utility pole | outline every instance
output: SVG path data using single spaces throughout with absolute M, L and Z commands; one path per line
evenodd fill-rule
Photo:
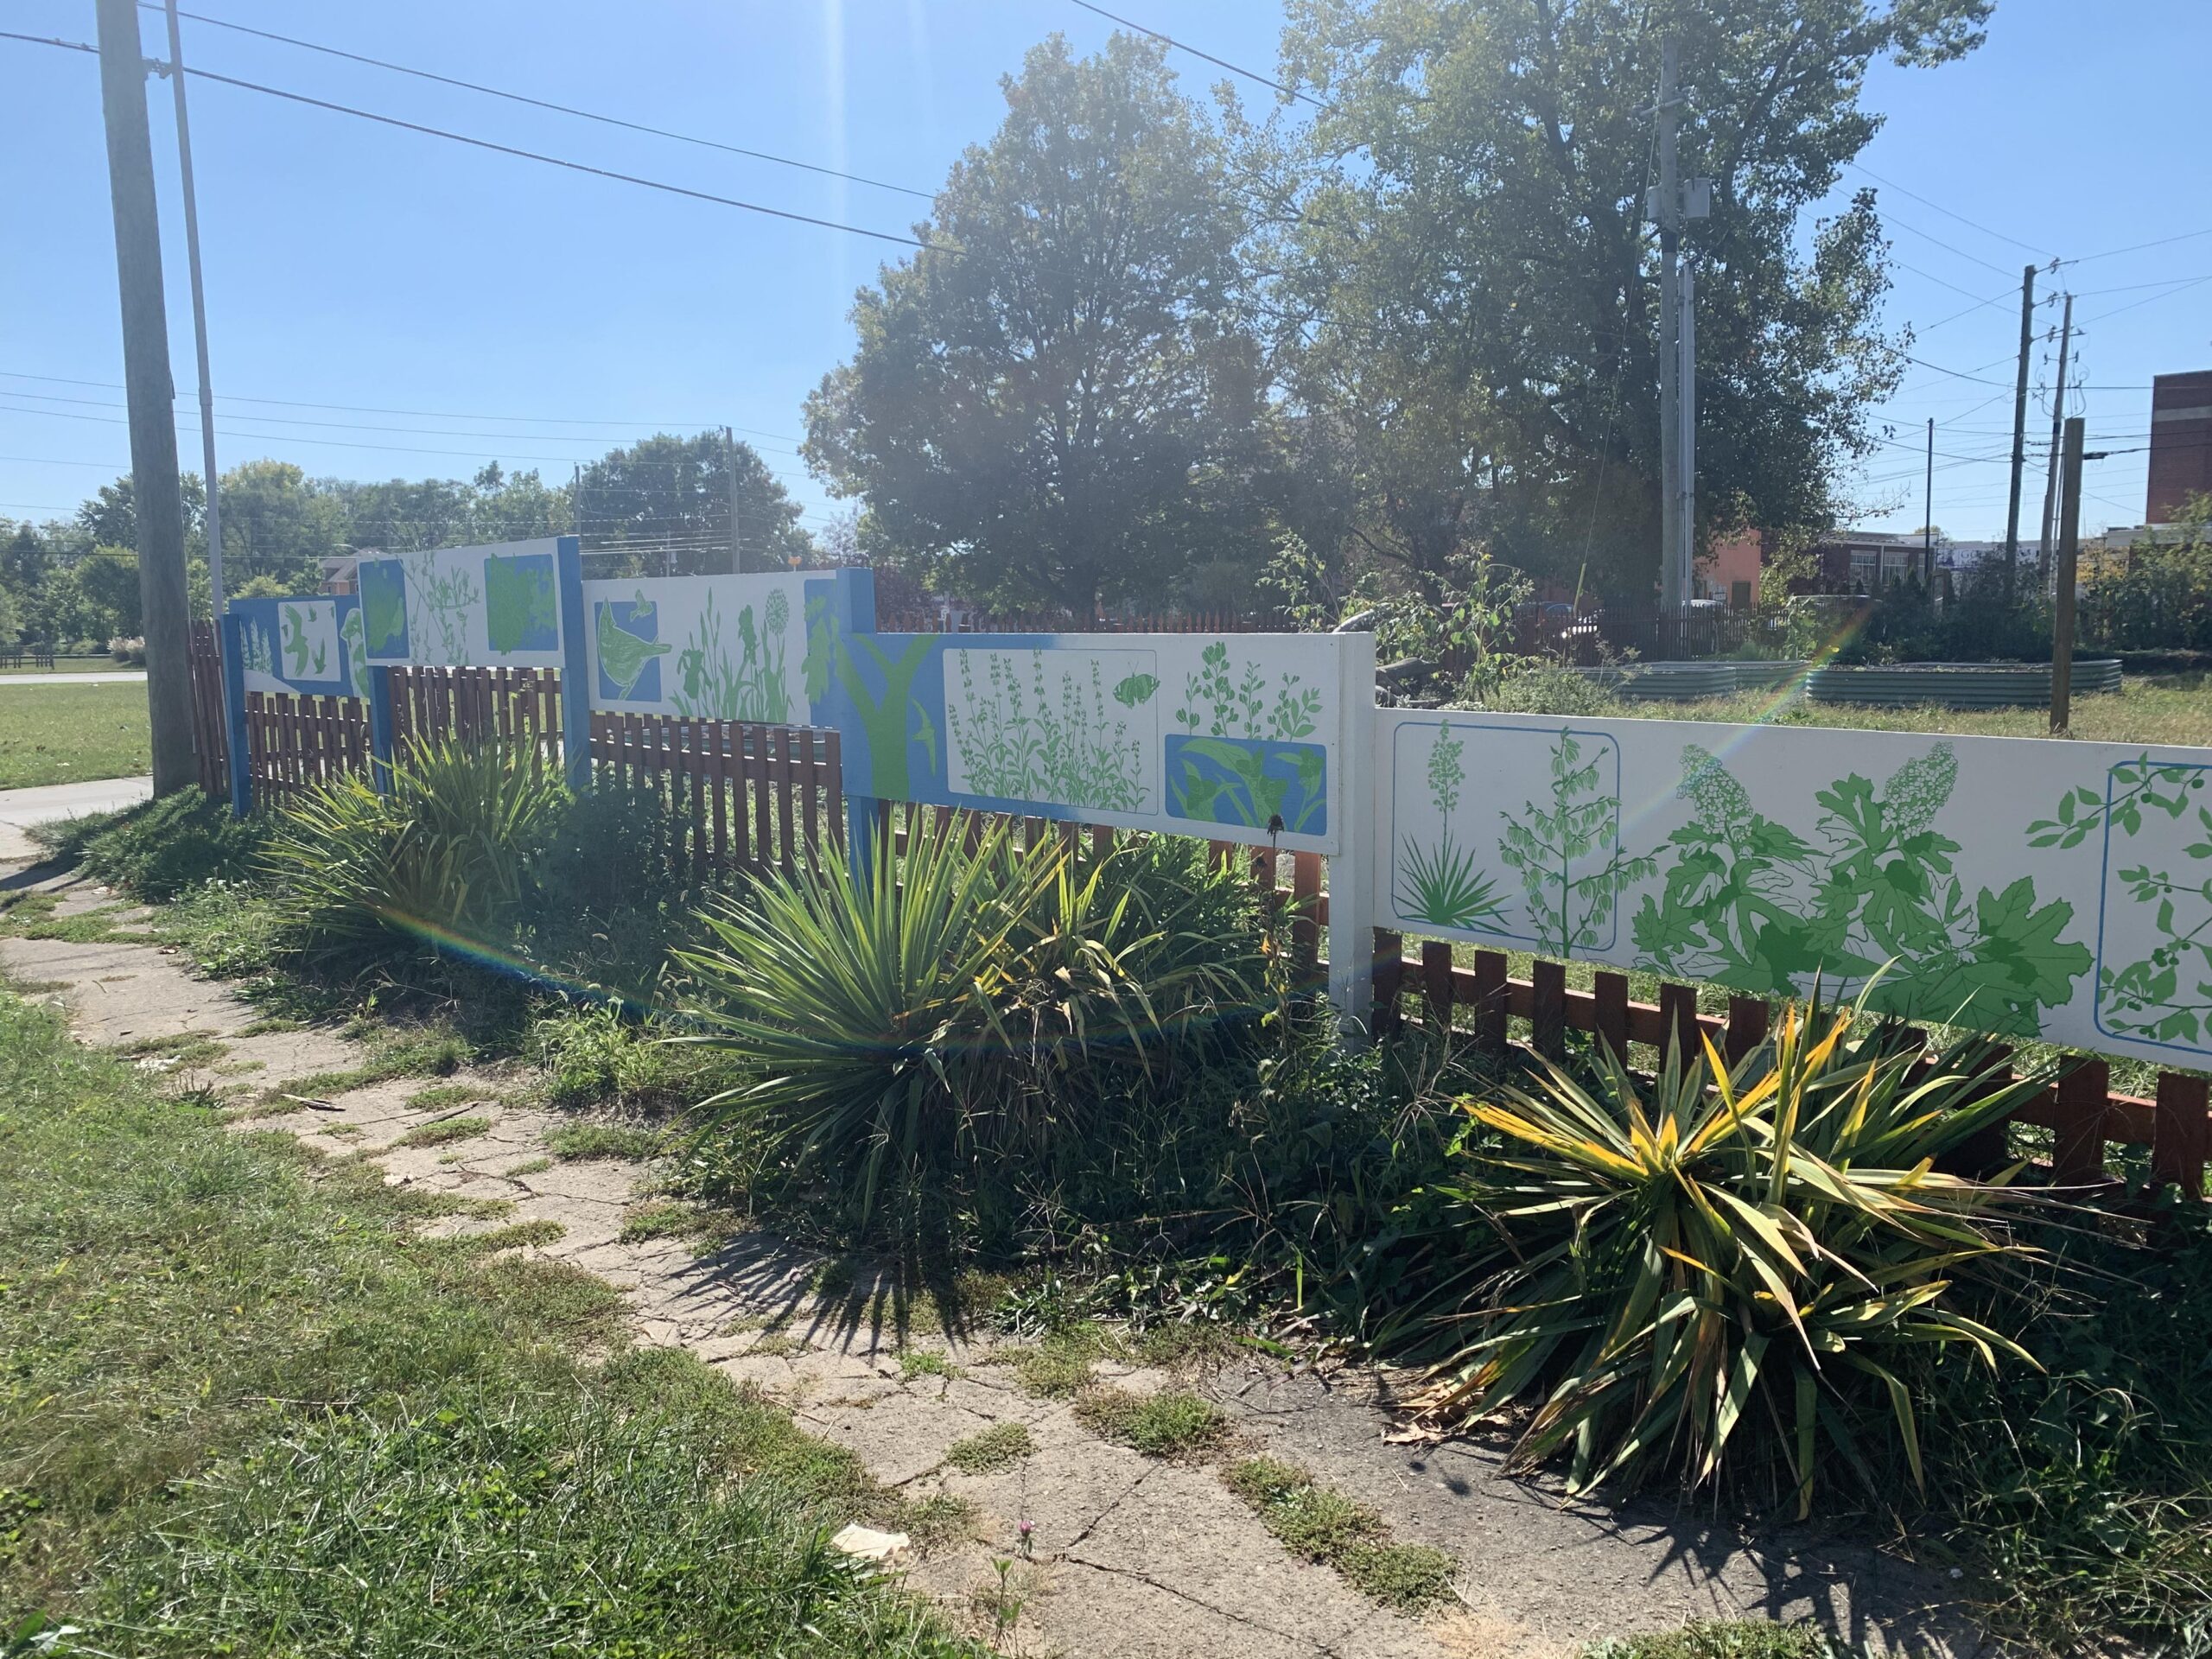
M 2071 671 L 2075 626 L 2079 523 L 2085 423 L 2082 417 L 2063 420 L 2063 477 L 2060 514 L 2057 591 L 2056 598 L 2050 728 L 2055 735 L 2066 733 L 2070 717 Z
M 1662 526 L 1660 607 L 1662 613 L 1679 614 L 1688 595 L 1682 571 L 1684 563 L 1678 506 L 1681 481 L 1680 392 L 1680 326 L 1677 266 L 1681 227 L 1681 198 L 1676 149 L 1678 53 L 1676 39 L 1670 34 L 1662 39 L 1660 80 L 1655 112 L 1659 173 L 1656 212 L 1660 246 L 1660 324 L 1659 370 Z
M 197 782 L 193 748 L 183 506 L 179 475 L 156 207 L 145 90 L 146 70 L 135 0 L 98 0 L 97 10 L 104 113 L 118 261 L 143 620 L 146 648 L 152 783 L 157 796 Z
M 2009 602 L 2016 590 L 2022 479 L 2024 461 L 2025 423 L 2029 380 L 2029 361 L 2032 335 L 2033 292 L 2037 267 L 2031 264 L 2024 270 L 2007 525 L 2005 547 L 2004 574 L 2005 596 Z
M 732 574 L 743 574 L 743 566 L 741 534 L 740 493 L 734 429 L 726 424 L 724 430 L 730 518 L 731 568 Z
M 1694 594 L 1696 435 L 1695 316 L 1695 265 L 1692 260 L 1682 260 L 1678 285 L 1677 367 L 1677 404 L 1679 424 L 1677 448 L 1678 490 L 1673 507 L 1676 516 L 1677 582 L 1685 602 Z
M 172 84 L 180 155 L 182 201 L 195 339 L 198 390 L 203 455 L 205 511 L 212 611 L 219 639 L 226 601 L 214 420 L 194 181 L 176 0 L 164 0 L 169 54 L 168 75 Z
M 2065 297 L 2054 398 L 2048 474 L 2038 557 L 2038 591 L 2046 589 L 2050 577 L 2050 559 L 2056 530 L 2062 435 L 2067 386 L 2073 297 L 2069 292 Z
M 1934 590 L 1935 560 L 1933 552 L 1932 496 L 1933 448 L 1936 420 L 1931 416 L 1927 419 L 1926 467 L 1924 481 L 1923 582 L 1924 594 L 1932 596 Z

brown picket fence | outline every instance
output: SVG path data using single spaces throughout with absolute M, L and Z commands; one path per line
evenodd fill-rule
M 591 755 L 599 775 L 657 792 L 680 829 L 678 855 L 700 871 L 795 872 L 844 833 L 839 736 L 834 730 L 601 713 L 592 716 Z M 1647 1062 L 1669 1041 L 1694 1043 L 1701 1033 L 1731 1060 L 1758 1046 L 1774 1015 L 1761 999 L 1731 995 L 1725 1015 L 1700 1012 L 1695 986 L 1662 983 L 1656 1003 L 1631 1001 L 1628 975 L 1600 969 L 1586 990 L 1568 987 L 1565 965 L 1540 960 L 1520 979 L 1503 952 L 1475 950 L 1463 965 L 1446 942 L 1426 940 L 1410 956 L 1400 934 L 1376 931 L 1374 1031 L 1386 1040 L 1416 1025 L 1499 1056 L 1517 1046 L 1538 1056 L 1559 1056 L 1573 1030 Z M 2108 1062 L 2079 1056 L 2013 1115 L 2013 1121 L 2049 1131 L 2051 1173 L 2067 1185 L 2089 1187 L 2112 1180 L 2113 1148 L 2146 1149 L 2149 1180 L 2201 1196 L 2212 1150 L 2212 1102 L 2205 1077 L 2166 1070 L 2149 1098 L 2112 1093 Z M 560 740 L 557 671 L 419 668 L 393 672 L 395 733 L 402 745 L 436 734 L 533 744 L 555 758 Z M 250 696 L 250 768 L 255 804 L 270 804 L 368 764 L 366 706 L 356 699 Z M 1212 855 L 1224 864 L 1245 863 L 1272 908 L 1289 910 L 1286 932 L 1295 981 L 1316 988 L 1326 980 L 1320 944 L 1328 914 L 1325 859 L 1214 842 Z M 195 642 L 195 741 L 202 740 L 202 787 L 226 794 L 219 700 Z M 950 808 L 886 804 L 884 826 L 899 844 L 913 828 L 943 835 L 961 816 Z M 1112 831 L 1020 818 L 1025 843 L 1047 836 L 1109 845 Z M 1962 1164 L 1987 1164 L 2002 1156 L 1999 1135 L 1963 1153 Z

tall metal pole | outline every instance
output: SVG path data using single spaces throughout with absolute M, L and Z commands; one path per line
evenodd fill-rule
M 1695 264 L 1686 258 L 1681 263 L 1679 282 L 1677 398 L 1679 429 L 1677 448 L 1678 493 L 1676 498 L 1678 582 L 1685 601 L 1694 594 L 1696 445 L 1695 296 Z
M 2069 292 L 2065 297 L 2055 390 L 2048 472 L 2038 557 L 2038 591 L 2048 588 L 2058 504 L 2062 430 L 2066 397 L 2073 297 Z
M 1681 206 L 1676 148 L 1678 48 L 1670 35 L 1662 41 L 1662 63 L 1656 116 L 1659 175 L 1656 216 L 1660 233 L 1660 321 L 1659 373 L 1662 530 L 1660 604 L 1662 613 L 1679 613 L 1688 598 L 1679 511 L 1681 481 L 1680 385 L 1680 321 L 1677 273 Z
M 169 66 L 178 137 L 184 221 L 194 319 L 205 488 L 205 511 L 212 613 L 219 626 L 226 599 L 214 421 L 194 180 L 176 0 L 165 0 Z
M 117 251 L 143 633 L 146 648 L 152 785 L 156 795 L 191 786 L 198 780 L 193 749 L 183 506 L 178 468 L 156 204 L 145 93 L 146 70 L 135 0 L 97 0 L 103 107 Z
M 1927 419 L 1926 467 L 1924 481 L 1923 585 L 1924 594 L 1932 595 L 1934 591 L 1935 559 L 1933 551 L 1932 495 L 1933 447 L 1935 434 L 1935 419 L 1931 416 Z
M 2024 270 L 2007 525 L 2005 545 L 2004 574 L 2005 596 L 2009 601 L 2015 592 L 2029 378 L 2029 362 L 2032 335 L 2033 292 L 2037 267 L 2031 264 Z
M 2083 417 L 2070 417 L 2063 422 L 2063 469 L 2058 550 L 2058 580 L 2054 620 L 2050 729 L 2055 734 L 2066 733 L 2070 717 L 2071 671 L 2075 627 L 2079 522 L 2085 423 Z

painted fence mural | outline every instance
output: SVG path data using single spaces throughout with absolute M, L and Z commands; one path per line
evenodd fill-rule
M 834 587 L 835 573 L 790 573 L 585 582 L 582 588 L 588 625 L 593 706 L 604 709 L 774 723 L 810 724 L 811 705 L 805 671 L 807 592 L 825 593 Z
M 1632 720 L 1576 721 L 1471 713 L 1378 713 L 1384 785 L 1377 792 L 1376 906 L 1383 925 L 1726 985 L 1760 996 L 1804 994 L 1815 982 L 1849 995 L 1872 981 L 1872 1004 L 1895 1014 L 2188 1065 L 2212 1055 L 2212 805 L 2204 753 L 2104 744 Z
M 806 677 L 817 718 L 842 728 L 849 791 L 855 796 L 985 809 L 1336 854 L 1343 845 L 1346 792 L 1342 740 L 1348 685 L 1357 686 L 1363 716 L 1372 694 L 1372 639 L 1362 635 L 876 635 L 828 626 L 827 611 L 810 601 Z
M 575 606 L 581 565 L 573 537 L 361 557 L 356 569 L 365 658 L 371 665 L 562 667 L 564 660 L 564 614 Z
M 349 594 L 233 600 L 227 608 L 238 620 L 245 690 L 266 693 L 367 696 L 369 664 L 362 645 L 362 625 L 358 600 Z

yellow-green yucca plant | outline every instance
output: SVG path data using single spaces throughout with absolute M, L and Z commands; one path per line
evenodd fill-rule
M 327 965 L 371 959 L 397 948 L 499 951 L 507 947 L 535 861 L 571 798 L 556 766 L 521 746 L 439 741 L 414 746 L 392 766 L 391 791 L 379 794 L 368 777 L 356 772 L 307 791 L 277 815 L 260 862 L 286 888 L 300 952 Z
M 902 850 L 878 847 L 868 869 L 856 873 L 830 848 L 814 873 L 768 876 L 703 918 L 709 941 L 677 956 L 696 993 L 696 1041 L 730 1052 L 757 1081 L 703 1103 L 707 1134 L 762 1132 L 792 1170 L 840 1189 L 849 1220 L 866 1230 L 888 1187 L 949 1198 L 971 1177 L 977 1161 L 1032 1154 L 1119 1068 L 1153 1069 L 1166 1048 L 1258 994 L 1257 937 L 1222 936 L 1211 925 L 1250 909 L 1230 879 L 1154 870 L 1159 855 L 1127 845 L 1103 857 L 1077 854 L 1054 838 L 1023 849 L 1006 826 L 932 825 L 917 813 Z
M 1875 1490 L 1875 1465 L 1858 1437 L 1869 1423 L 1889 1422 L 1916 1484 L 1923 1471 L 1912 1398 L 1901 1363 L 1911 1350 L 1955 1344 L 1985 1363 L 2032 1362 L 2015 1342 L 1964 1310 L 1967 1275 L 1998 1282 L 2033 1193 L 1936 1170 L 1940 1154 L 2012 1111 L 2037 1082 L 2014 1082 L 1889 1048 L 1878 1029 L 1850 1041 L 1855 1013 L 1821 1009 L 1787 1010 L 1770 1039 L 1730 1069 L 1711 1047 L 1642 1083 L 1604 1050 L 1593 1089 L 1554 1066 L 1537 1087 L 1462 1103 L 1473 1121 L 1460 1144 L 1473 1178 L 1453 1194 L 1493 1225 L 1510 1261 L 1454 1306 L 1427 1308 L 1457 1347 L 1421 1401 L 1428 1417 L 1449 1422 L 1516 1407 L 1523 1413 L 1512 1464 L 1523 1469 L 1568 1453 L 1572 1487 L 1670 1473 L 1691 1487 L 1784 1468 L 1800 1517 L 1808 1514 L 1825 1447 Z

